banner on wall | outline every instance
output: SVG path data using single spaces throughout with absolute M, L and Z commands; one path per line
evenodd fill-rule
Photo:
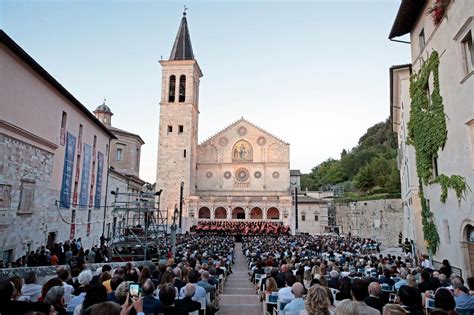
M 100 208 L 101 197 L 102 185 L 102 178 L 104 163 L 104 157 L 103 153 L 99 152 L 98 151 L 97 160 L 97 169 L 96 188 L 94 204 L 95 202 L 95 208 L 98 209 Z
M 80 208 L 87 208 L 88 202 L 88 197 L 90 181 L 90 172 L 92 153 L 92 149 L 90 145 L 86 144 L 84 144 L 83 153 L 84 151 L 83 166 L 82 170 L 81 187 L 79 201 Z
M 76 137 L 71 134 L 72 133 L 67 132 L 67 140 L 65 156 L 64 161 L 63 174 L 61 190 L 60 195 L 60 208 L 69 208 L 70 204 L 72 188 L 72 178 L 74 162 L 75 154 L 76 141 Z

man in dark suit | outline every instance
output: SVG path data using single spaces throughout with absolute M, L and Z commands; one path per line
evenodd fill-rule
M 337 271 L 333 270 L 330 273 L 330 278 L 328 281 L 328 287 L 330 288 L 339 289 L 339 282 L 338 284 L 339 278 L 339 274 Z
M 143 307 L 144 313 L 154 313 L 152 314 L 158 313 L 163 311 L 163 306 L 161 302 L 153 296 L 153 293 L 155 289 L 155 287 L 153 283 L 150 279 L 146 279 L 142 286 L 142 291 L 144 296 L 143 299 Z
M 378 310 L 382 313 L 382 311 L 384 304 L 381 300 L 381 287 L 379 283 L 377 282 L 371 282 L 368 288 L 369 296 L 364 299 L 365 303 L 369 306 Z

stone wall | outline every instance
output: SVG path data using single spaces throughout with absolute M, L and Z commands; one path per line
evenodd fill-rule
M 398 235 L 403 229 L 403 209 L 401 199 L 390 199 L 386 200 L 380 200 L 364 201 L 341 203 L 336 203 L 336 224 L 341 227 L 341 233 L 347 234 L 351 231 L 352 236 L 367 237 L 373 238 L 382 244 L 381 247 L 384 248 L 393 247 L 398 245 Z
M 30 248 L 35 249 L 39 246 L 44 245 L 46 241 L 46 226 L 48 222 L 47 213 L 53 206 L 53 193 L 50 187 L 53 164 L 53 154 L 34 146 L 4 134 L 0 134 L 0 189 L 2 194 L 0 198 L 0 249 L 3 254 L 0 260 L 4 259 L 8 260 L 18 258 Z
M 40 267 L 32 267 L 10 268 L 6 268 L 0 269 L 0 279 L 11 278 L 9 277 L 18 276 L 22 278 L 29 272 L 34 271 L 37 275 L 38 280 L 38 284 L 42 284 L 51 278 L 56 276 L 56 272 L 57 268 L 62 266 L 42 266 Z M 96 270 L 107 263 L 98 263 L 96 264 L 86 264 L 86 268 L 91 270 L 94 274 Z M 149 261 L 137 261 L 135 262 L 131 262 L 133 266 L 137 267 L 150 265 L 153 262 Z M 112 269 L 125 266 L 127 262 L 113 262 L 108 264 L 112 267 Z M 69 268 L 66 264 L 65 267 Z

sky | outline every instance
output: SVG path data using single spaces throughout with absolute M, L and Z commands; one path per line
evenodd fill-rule
M 290 167 L 306 173 L 327 158 L 339 158 L 341 150 L 353 148 L 369 127 L 389 117 L 389 68 L 393 65 L 410 63 L 409 45 L 388 41 L 388 35 L 400 4 L 400 0 L 342 1 L 150 1 L 44 1 L 0 0 L 0 27 L 92 112 L 105 99 L 113 112 L 112 125 L 140 135 L 143 139 L 140 177 L 149 182 L 155 182 L 157 157 L 161 76 L 159 60 L 168 58 L 180 23 L 184 4 L 188 7 L 187 18 L 194 54 L 204 74 L 200 87 L 199 142 L 203 141 L 242 117 L 290 143 Z

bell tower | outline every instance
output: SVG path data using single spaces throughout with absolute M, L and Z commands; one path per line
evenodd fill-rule
M 173 214 L 177 208 L 176 222 L 184 231 L 189 197 L 195 193 L 199 105 L 199 83 L 203 73 L 194 57 L 186 17 L 186 12 L 184 12 L 169 59 L 160 61 L 162 68 L 162 83 L 160 107 L 159 135 L 156 183 L 156 190 L 163 189 L 160 200 L 160 210 L 163 216 L 167 216 L 169 225 L 173 223 Z M 179 211 L 183 215 L 180 219 Z

